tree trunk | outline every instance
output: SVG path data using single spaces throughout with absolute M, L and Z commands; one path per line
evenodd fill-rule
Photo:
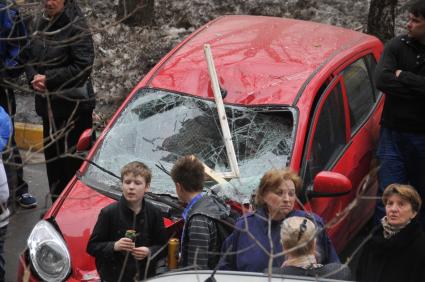
M 371 0 L 368 17 L 368 23 L 367 32 L 372 35 L 376 36 L 384 42 L 389 40 L 394 37 L 395 19 L 395 13 L 398 0 Z
M 119 21 L 123 20 L 124 23 L 128 25 L 134 26 L 151 25 L 153 21 L 154 17 L 154 0 L 119 0 L 117 16 L 117 20 Z

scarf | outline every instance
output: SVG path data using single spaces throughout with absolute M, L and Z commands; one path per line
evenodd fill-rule
M 383 234 L 385 239 L 389 239 L 395 235 L 406 226 L 410 223 L 410 219 L 405 225 L 399 226 L 394 226 L 389 224 L 387 218 L 387 216 L 385 216 L 381 219 L 381 223 L 383 227 Z
M 303 256 L 289 259 L 285 260 L 282 266 L 292 266 L 299 267 L 305 269 L 312 269 L 320 267 L 322 267 L 322 265 L 317 263 L 316 257 L 313 255 L 305 255 L 307 256 Z

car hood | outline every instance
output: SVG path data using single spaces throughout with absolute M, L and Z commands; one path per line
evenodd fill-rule
M 90 188 L 83 183 L 77 180 L 63 201 L 52 216 L 53 216 L 63 236 L 68 248 L 70 254 L 73 272 L 73 277 L 79 280 L 86 280 L 91 276 L 96 274 L 95 269 L 95 259 L 86 253 L 86 246 L 98 217 L 100 210 L 107 205 L 115 201 Z

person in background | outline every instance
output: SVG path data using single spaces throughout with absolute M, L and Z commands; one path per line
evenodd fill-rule
M 318 263 L 315 255 L 317 242 L 315 237 L 317 229 L 314 223 L 310 220 L 304 217 L 294 216 L 284 220 L 281 227 L 281 242 L 285 251 L 285 255 L 286 259 L 281 267 L 272 269 L 272 274 L 279 274 L 305 276 L 320 277 L 332 279 L 351 280 L 352 278 L 350 269 L 345 265 L 338 263 L 331 263 L 322 265 Z
M 31 34 L 38 34 L 31 37 L 30 44 L 25 53 L 27 60 L 25 67 L 26 74 L 32 88 L 35 92 L 35 107 L 37 114 L 42 118 L 43 124 L 44 150 L 48 180 L 52 201 L 55 201 L 82 164 L 82 158 L 76 155 L 76 145 L 81 134 L 87 129 L 92 127 L 92 113 L 95 106 L 94 90 L 90 79 L 94 58 L 94 49 L 91 33 L 84 16 L 75 0 L 44 0 L 42 12 L 36 16 L 31 27 Z
M 179 158 L 171 170 L 171 175 L 176 187 L 176 192 L 178 199 L 186 205 L 183 213 L 184 225 L 181 237 L 181 249 L 180 266 L 185 267 L 192 266 L 197 269 L 214 269 L 219 261 L 222 242 L 219 233 L 219 224 L 230 215 L 230 208 L 222 201 L 217 197 L 211 194 L 203 193 L 204 181 L 205 176 L 203 163 L 194 156 L 190 155 Z
M 386 215 L 381 219 L 381 223 L 372 231 L 372 238 L 363 246 L 357 269 L 357 280 L 363 282 L 412 282 L 425 281 L 425 234 L 418 219 L 418 214 L 421 208 L 422 202 L 421 198 L 416 189 L 409 185 L 391 184 L 384 191 L 382 198 L 385 207 Z
M 2 161 L 0 157 L 0 282 L 5 281 L 5 267 L 4 250 L 4 246 L 9 220 L 10 212 L 7 206 L 7 202 L 9 197 L 9 189 L 6 175 Z M 6 111 L 0 106 L 0 153 L 4 150 L 8 143 L 9 139 L 13 132 L 12 123 L 10 118 Z
M 280 226 L 284 219 L 294 216 L 307 217 L 311 219 L 318 226 L 317 239 L 317 262 L 323 264 L 340 261 L 331 242 L 324 229 L 324 224 L 322 219 L 318 215 L 299 210 L 294 210 L 296 195 L 302 186 L 301 179 L 294 173 L 286 169 L 283 170 L 273 169 L 264 174 L 257 189 L 256 196 L 256 208 L 255 212 L 247 214 L 240 218 L 235 225 L 235 230 L 225 241 L 222 248 L 223 257 L 220 262 L 219 269 L 226 270 L 248 271 L 255 272 L 262 272 L 269 267 L 269 261 L 270 255 L 275 256 L 272 261 L 272 267 L 280 267 L 284 261 L 284 256 L 279 254 L 283 252 L 280 237 Z
M 24 67 L 22 60 L 22 50 L 28 42 L 26 36 L 26 28 L 17 6 L 14 1 L 8 0 L 0 0 L 0 94 L 0 106 L 8 113 L 12 120 L 12 124 L 14 124 L 14 116 L 16 112 L 16 102 L 13 87 L 13 81 L 23 73 Z M 23 178 L 23 165 L 21 156 L 16 144 L 14 136 L 12 134 L 7 147 L 3 152 L 2 156 L 13 200 L 15 200 L 22 208 L 33 208 L 37 206 L 37 201 L 35 197 L 28 192 L 28 185 Z M 7 38 L 9 40 L 1 40 Z
M 101 277 L 102 281 L 135 281 L 134 279 L 142 280 L 155 274 L 156 261 L 166 255 L 167 235 L 159 209 L 144 199 L 145 192 L 149 190 L 151 178 L 151 171 L 146 165 L 140 162 L 134 161 L 124 166 L 121 171 L 122 185 L 122 196 L 118 202 L 109 205 L 101 210 L 97 221 L 87 246 L 87 252 L 95 257 L 97 270 Z M 133 231 L 131 236 L 129 230 Z M 147 269 L 148 259 L 149 266 Z
M 408 34 L 396 37 L 387 43 L 376 69 L 376 87 L 385 94 L 385 102 L 381 122 L 380 138 L 377 151 L 377 156 L 380 162 L 378 196 L 380 197 L 387 186 L 393 183 L 409 184 L 417 189 L 423 199 L 425 195 L 425 96 L 425 0 L 415 0 L 408 6 L 409 18 L 407 25 Z M 375 216 L 375 221 L 378 225 L 380 220 L 385 214 L 385 209 L 381 201 L 377 201 Z M 425 212 L 422 207 L 419 218 L 425 228 Z

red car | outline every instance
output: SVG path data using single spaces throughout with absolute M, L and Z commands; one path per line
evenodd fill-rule
M 93 258 L 86 253 L 86 245 L 100 210 L 120 197 L 119 170 L 125 164 L 134 160 L 145 162 L 153 171 L 150 200 L 162 209 L 167 228 L 174 228 L 180 220 L 174 185 L 168 173 L 176 159 L 182 155 L 195 154 L 214 172 L 229 181 L 226 185 L 219 185 L 211 179 L 207 181 L 206 189 L 211 188 L 225 197 L 236 208 L 247 203 L 265 170 L 288 166 L 299 173 L 304 181 L 302 201 L 304 207 L 320 215 L 330 224 L 328 232 L 339 252 L 372 215 L 375 202 L 358 196 L 371 196 L 376 194 L 373 159 L 378 136 L 379 122 L 383 105 L 383 96 L 375 88 L 372 75 L 383 48 L 382 43 L 374 37 L 350 30 L 318 23 L 290 19 L 255 16 L 225 16 L 212 21 L 196 31 L 164 57 L 133 90 L 115 114 L 89 153 L 86 162 L 42 220 L 35 226 L 28 240 L 28 246 L 20 258 L 19 280 L 29 276 L 31 281 L 95 281 L 98 277 Z M 205 43 L 210 44 L 227 116 L 238 173 L 225 145 L 203 49 Z M 88 138 L 88 132 L 81 137 L 79 146 L 83 147 Z

